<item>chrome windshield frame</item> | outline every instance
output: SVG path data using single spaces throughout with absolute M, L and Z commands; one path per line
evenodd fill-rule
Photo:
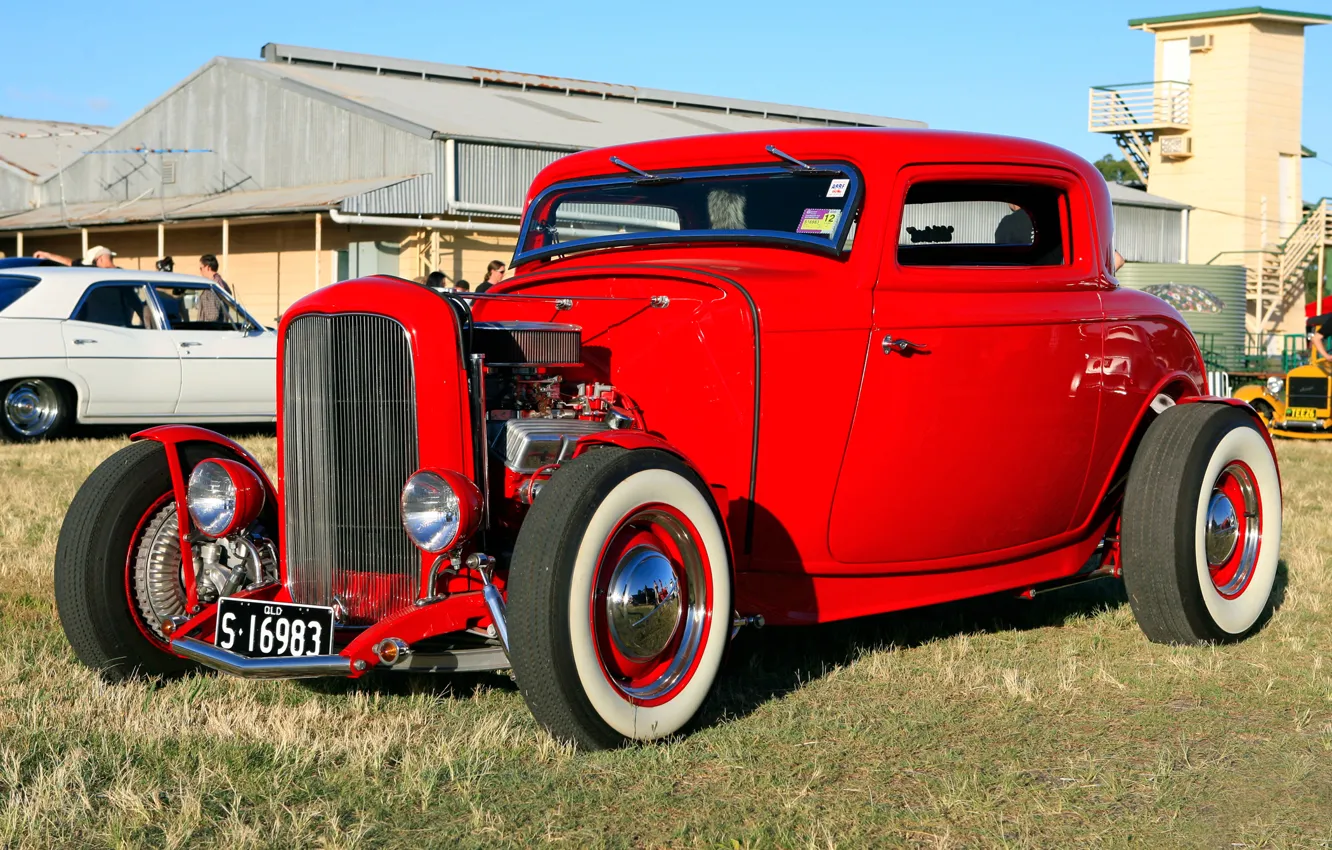
M 794 232 L 763 230 L 656 230 L 591 237 L 529 250 L 523 249 L 536 226 L 535 211 L 542 209 L 552 195 L 580 189 L 614 186 L 632 186 L 645 180 L 632 174 L 574 180 L 552 184 L 538 194 L 526 208 L 511 266 L 552 257 L 593 250 L 634 245 L 703 242 L 758 243 L 779 244 L 839 257 L 845 252 L 845 241 L 860 210 L 863 181 L 858 169 L 849 163 L 837 161 L 814 161 L 809 164 L 818 171 L 821 178 L 831 171 L 849 180 L 842 216 L 832 239 Z M 788 175 L 809 179 L 820 179 L 802 175 L 800 169 L 784 165 L 766 164 L 654 172 L 653 179 L 676 178 L 687 181 L 737 177 L 754 177 Z

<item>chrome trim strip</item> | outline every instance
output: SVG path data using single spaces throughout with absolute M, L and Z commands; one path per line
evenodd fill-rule
M 251 658 L 219 648 L 214 645 L 193 638 L 181 637 L 171 642 L 171 648 L 176 653 L 218 671 L 243 678 L 260 679 L 288 679 L 336 676 L 350 676 L 352 672 L 351 660 L 343 655 L 266 658 Z

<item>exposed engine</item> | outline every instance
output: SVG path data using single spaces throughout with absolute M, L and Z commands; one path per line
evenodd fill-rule
M 566 383 L 560 370 L 581 368 L 581 327 L 566 324 L 525 322 L 498 322 L 473 325 L 472 351 L 486 356 L 485 398 L 487 439 L 490 455 L 505 466 L 505 494 L 530 502 L 536 488 L 530 479 L 571 456 L 575 444 L 583 436 L 611 429 L 643 427 L 641 414 L 636 405 L 613 386 L 599 382 Z

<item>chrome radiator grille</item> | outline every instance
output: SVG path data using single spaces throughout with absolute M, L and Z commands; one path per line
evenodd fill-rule
M 369 314 L 306 315 L 289 323 L 284 348 L 282 416 L 285 518 L 284 540 L 289 588 L 295 602 L 343 607 L 348 625 L 368 624 L 412 605 L 419 592 L 420 556 L 403 531 L 399 517 L 400 488 L 418 466 L 415 383 L 410 346 L 405 329 L 393 319 Z

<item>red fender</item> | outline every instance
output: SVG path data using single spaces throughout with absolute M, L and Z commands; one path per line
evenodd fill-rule
M 265 498 L 277 505 L 277 492 L 263 468 L 251 453 L 229 438 L 207 429 L 189 425 L 167 425 L 150 428 L 131 435 L 131 441 L 150 440 L 161 443 L 165 449 L 177 510 L 178 531 L 180 538 L 182 558 L 191 551 L 188 540 L 190 516 L 185 508 L 187 491 L 187 471 L 182 469 L 179 444 L 203 442 L 221 446 L 236 454 L 256 473 L 264 487 Z M 187 610 L 194 610 L 198 605 L 193 566 L 186 563 L 183 572 L 186 595 Z

